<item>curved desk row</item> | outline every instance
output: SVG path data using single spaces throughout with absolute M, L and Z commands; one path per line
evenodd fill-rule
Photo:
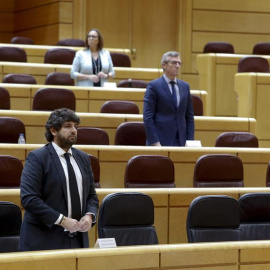
M 195 119 L 195 139 L 200 140 L 203 146 L 214 146 L 217 136 L 223 132 L 234 131 L 242 131 L 255 133 L 256 120 L 252 118 L 228 117 L 211 117 L 197 116 Z M 37 111 L 27 111 L 5 110 L 0 110 L 0 116 L 5 117 L 14 117 L 20 119 L 25 124 L 26 130 L 26 143 L 46 143 L 44 133 L 45 129 L 44 127 L 51 112 Z M 117 127 L 123 122 L 138 121 L 142 122 L 144 117 L 140 114 L 116 114 L 94 113 L 77 113 L 81 119 L 80 127 L 98 127 L 104 129 L 109 135 L 110 144 L 114 144 L 114 140 Z
M 62 48 L 71 49 L 77 51 L 85 48 L 81 47 L 63 46 L 56 46 L 58 45 L 53 46 L 45 45 L 36 45 L 22 44 L 18 44 L 0 43 L 0 47 L 15 47 L 24 49 L 27 55 L 27 61 L 30 63 L 44 63 L 44 57 L 47 51 L 51 49 L 58 48 Z M 104 48 L 107 50 L 111 52 L 123 53 L 128 55 L 131 56 L 131 53 L 130 49 L 120 48 Z
M 59 72 L 70 73 L 71 65 L 49 64 L 22 63 L 14 62 L 0 62 L 0 81 L 2 82 L 5 75 L 12 73 L 27 74 L 31 75 L 35 77 L 38 84 L 44 84 L 47 74 L 51 72 Z M 122 80 L 131 78 L 132 79 L 149 81 L 157 78 L 161 77 L 163 73 L 162 69 L 156 68 L 131 68 L 115 67 L 115 78 L 109 80 L 112 82 L 118 82 Z
M 153 200 L 155 211 L 155 221 L 154 226 L 155 226 L 160 244 L 172 244 L 187 243 L 186 226 L 186 222 L 189 205 L 195 197 L 206 195 L 228 195 L 238 200 L 240 196 L 247 193 L 270 192 L 269 188 L 180 188 L 170 189 L 161 188 L 157 189 L 132 189 L 132 192 L 141 192 L 149 195 Z M 21 207 L 23 214 L 24 210 L 21 205 L 19 194 L 20 193 L 19 189 L 0 189 L 0 201 L 9 201 L 13 202 Z M 102 188 L 97 190 L 97 192 L 100 203 L 106 195 L 116 192 L 130 192 L 130 189 L 106 189 Z M 89 232 L 90 242 L 90 246 L 93 247 L 98 237 L 97 230 L 97 225 Z
M 63 88 L 71 90 L 74 92 L 76 99 L 76 112 L 93 112 L 98 113 L 103 103 L 109 100 L 126 100 L 135 102 L 138 106 L 141 114 L 143 110 L 143 100 L 145 92 L 145 89 L 131 88 L 118 88 L 112 89 L 104 87 L 87 87 L 65 86 L 43 85 L 16 84 L 4 83 L 0 83 L 0 87 L 6 88 L 9 92 L 10 96 L 11 110 L 31 110 L 33 98 L 37 90 L 41 88 Z M 191 90 L 191 94 L 199 96 L 202 100 L 205 108 L 207 106 L 206 97 L 207 91 Z
M 177 188 L 186 187 L 193 187 L 193 177 L 195 164 L 198 158 L 206 154 L 229 154 L 238 156 L 242 160 L 244 169 L 244 187 L 266 187 L 266 176 L 267 166 L 270 159 L 270 148 L 233 148 L 203 147 L 199 148 L 193 147 L 156 147 L 142 146 L 138 147 L 134 146 L 96 146 L 76 145 L 75 147 L 95 156 L 99 159 L 100 167 L 101 171 L 100 176 L 100 184 L 102 188 L 123 188 L 126 165 L 130 158 L 137 155 L 163 155 L 171 158 L 174 163 L 175 171 L 175 183 Z M 0 155 L 12 155 L 24 162 L 29 152 L 35 149 L 42 147 L 44 145 L 38 144 L 27 144 L 23 145 L 11 144 L 0 144 Z

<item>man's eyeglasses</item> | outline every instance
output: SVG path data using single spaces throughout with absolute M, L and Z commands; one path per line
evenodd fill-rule
M 178 61 L 168 61 L 169 64 L 176 66 L 178 64 L 180 67 L 182 64 L 182 62 Z
M 89 35 L 86 37 L 94 39 L 99 38 L 97 37 L 99 36 Z

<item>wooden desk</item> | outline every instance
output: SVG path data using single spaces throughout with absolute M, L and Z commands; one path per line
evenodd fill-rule
M 212 117 L 197 116 L 195 119 L 195 139 L 201 141 L 203 146 L 214 146 L 216 138 L 220 133 L 228 131 L 238 131 L 255 132 L 256 121 L 252 118 Z M 44 135 L 45 128 L 44 127 L 51 112 L 31 111 L 1 110 L 0 111 L 0 116 L 4 117 L 14 117 L 20 119 L 25 124 L 26 130 L 26 139 L 27 143 L 46 143 Z M 121 123 L 129 121 L 143 121 L 143 116 L 140 114 L 136 115 L 128 114 L 112 114 L 90 113 L 78 113 L 81 119 L 80 127 L 98 127 L 104 129 L 109 135 L 110 144 L 114 144 L 115 134 L 117 128 Z
M 145 89 L 131 88 L 117 88 L 113 89 L 104 87 L 87 87 L 65 86 L 39 85 L 19 84 L 0 83 L 0 87 L 4 87 L 9 91 L 10 97 L 11 106 L 11 110 L 32 110 L 32 105 L 33 97 L 36 91 L 41 88 L 48 88 L 52 87 L 57 88 L 63 88 L 71 90 L 74 92 L 76 99 L 76 112 L 84 112 L 99 113 L 100 109 L 104 102 L 111 100 L 126 100 L 135 102 L 138 106 L 141 114 L 143 111 L 143 100 L 145 92 Z M 205 109 L 207 105 L 207 91 L 191 90 L 191 93 L 200 97 L 203 103 Z
M 252 55 L 230 54 L 215 54 L 211 53 L 209 54 L 199 54 L 197 57 L 197 67 L 199 74 L 199 89 L 207 90 L 208 96 L 208 105 L 207 110 L 205 115 L 218 116 L 237 116 L 238 111 L 237 106 L 237 94 L 234 90 L 234 76 L 237 72 L 238 66 L 238 62 L 241 58 Z M 267 59 L 270 64 L 270 56 L 261 56 Z
M 238 95 L 238 115 L 242 117 L 252 117 L 256 118 L 257 122 L 256 129 L 256 135 L 258 138 L 261 147 L 270 147 L 270 128 L 268 116 L 270 115 L 270 74 L 264 73 L 237 73 L 235 76 L 235 83 L 234 88 Z
M 28 63 L 44 63 L 44 57 L 46 53 L 49 49 L 60 48 L 64 48 L 71 49 L 77 51 L 85 48 L 81 47 L 63 46 L 58 46 L 38 45 L 18 44 L 14 44 L 0 43 L 0 47 L 15 47 L 24 49 L 27 55 L 27 59 Z M 107 50 L 111 52 L 125 53 L 131 57 L 131 53 L 130 49 L 128 49 L 122 48 L 124 49 L 116 48 L 104 48 Z
M 0 81 L 2 82 L 4 77 L 8 74 L 13 73 L 27 74 L 31 75 L 35 77 L 38 84 L 44 84 L 47 74 L 51 72 L 59 72 L 70 73 L 71 65 L 46 64 L 30 63 L 6 62 L 0 62 Z M 108 81 L 113 82 L 117 83 L 122 80 L 131 78 L 132 79 L 149 81 L 157 78 L 161 77 L 163 73 L 162 69 L 156 68 L 127 68 L 115 67 L 115 78 Z
M 160 244 L 172 244 L 187 243 L 186 222 L 189 206 L 190 204 L 196 197 L 206 195 L 228 195 L 238 200 L 240 196 L 247 193 L 270 192 L 268 188 L 178 188 L 170 189 L 161 188 L 157 189 L 132 189 L 132 192 L 141 192 L 149 195 L 152 199 L 154 204 L 155 218 L 154 226 L 155 226 Z M 19 198 L 20 190 L 18 189 L 0 189 L 0 201 L 10 201 L 20 206 L 22 213 L 24 213 L 24 210 L 20 202 L 20 196 Z M 106 189 L 103 188 L 97 189 L 97 193 L 100 203 L 106 195 L 116 192 L 130 192 L 130 189 Z M 90 242 L 90 246 L 93 247 L 98 237 L 97 230 L 97 225 L 89 232 Z

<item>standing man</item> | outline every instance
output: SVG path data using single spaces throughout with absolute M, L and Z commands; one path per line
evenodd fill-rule
M 22 224 L 21 231 L 19 248 L 23 251 L 43 250 L 77 248 L 84 248 L 89 247 L 88 232 L 95 223 L 97 214 L 98 204 L 98 200 L 94 186 L 93 176 L 89 156 L 85 153 L 75 148 L 71 148 L 77 139 L 77 128 L 80 122 L 80 118 L 71 110 L 63 108 L 52 112 L 45 126 L 46 130 L 45 134 L 46 138 L 49 143 L 42 147 L 29 153 L 25 163 L 21 178 L 21 201 L 25 211 L 24 219 Z
M 145 94 L 143 116 L 147 140 L 146 144 L 154 146 L 185 146 L 186 140 L 194 140 L 194 117 L 192 101 L 189 84 L 181 80 L 176 79 L 182 63 L 178 52 L 171 51 L 164 54 L 162 58 L 161 63 L 164 73 L 164 75 L 160 78 L 150 82 L 147 87 Z

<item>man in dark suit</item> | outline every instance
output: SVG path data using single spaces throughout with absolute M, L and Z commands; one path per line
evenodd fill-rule
M 23 251 L 60 249 L 89 247 L 88 232 L 95 223 L 97 214 L 98 204 L 98 200 L 94 186 L 93 176 L 89 156 L 85 153 L 75 148 L 71 147 L 77 141 L 77 127 L 80 123 L 80 119 L 73 111 L 64 108 L 53 111 L 46 124 L 46 138 L 49 143 L 39 149 L 30 152 L 26 160 L 21 178 L 21 201 L 25 211 L 24 219 L 22 224 L 21 231 L 19 249 Z M 76 184 L 70 188 L 71 183 Z
M 189 84 L 177 78 L 181 64 L 182 64 L 179 53 L 171 51 L 164 54 L 162 58 L 161 63 L 164 73 L 162 77 L 150 82 L 147 87 L 145 94 L 144 101 L 143 117 L 147 140 L 146 144 L 154 146 L 185 146 L 186 140 L 194 140 L 194 117 L 192 101 Z

